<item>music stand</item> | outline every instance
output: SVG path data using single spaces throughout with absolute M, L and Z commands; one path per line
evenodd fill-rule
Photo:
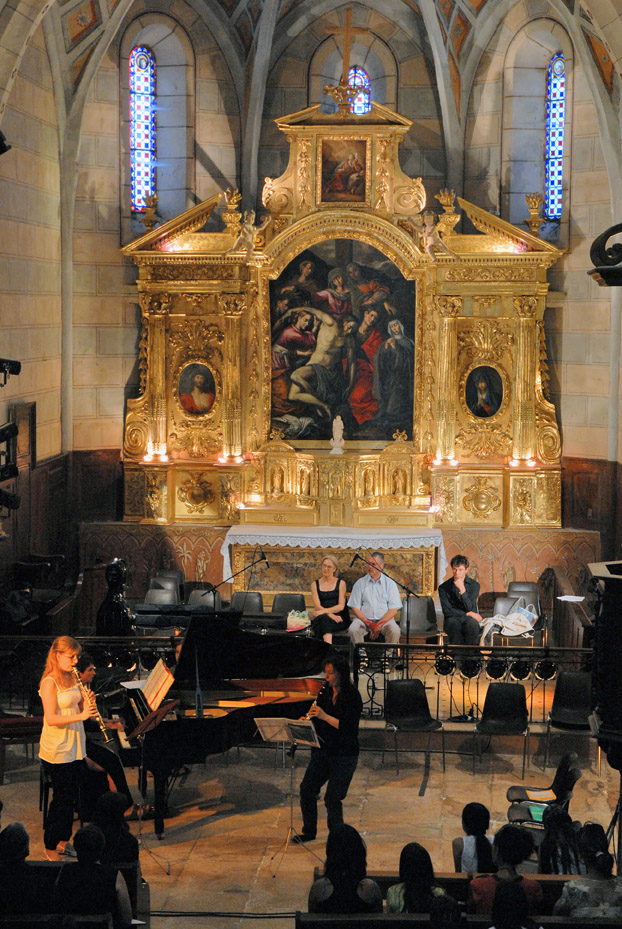
M 285 840 L 271 858 L 271 863 L 282 852 L 281 857 L 273 873 L 274 879 L 294 836 L 300 836 L 294 826 L 294 794 L 293 783 L 295 764 L 295 749 L 300 745 L 319 748 L 320 744 L 312 720 L 303 719 L 295 720 L 284 718 L 255 718 L 254 721 L 263 740 L 267 742 L 283 742 L 290 745 L 290 781 L 288 794 L 290 805 L 290 822 Z M 302 846 L 307 852 L 320 861 L 324 860 L 304 844 Z

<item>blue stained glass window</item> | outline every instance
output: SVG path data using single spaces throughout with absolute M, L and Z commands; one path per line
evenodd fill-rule
M 155 58 L 151 50 L 143 46 L 137 46 L 132 50 L 129 60 L 130 120 L 131 199 L 131 206 L 134 211 L 141 212 L 146 209 L 145 196 L 156 194 L 156 67 Z
M 349 85 L 360 88 L 356 96 L 352 101 L 350 107 L 351 112 L 356 115 L 362 115 L 371 111 L 370 82 L 370 78 L 366 71 L 358 66 L 354 66 L 349 69 L 348 75 L 349 79 Z
M 561 51 L 553 55 L 549 64 L 547 75 L 546 124 L 546 159 L 545 182 L 545 199 L 544 216 L 549 219 L 560 219 L 562 212 L 563 154 L 564 137 L 566 81 L 564 56 Z

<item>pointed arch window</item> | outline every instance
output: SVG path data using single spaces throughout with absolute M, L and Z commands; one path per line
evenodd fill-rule
M 565 118 L 566 78 L 566 67 L 563 52 L 557 52 L 552 57 L 549 64 L 547 74 L 546 122 L 545 204 L 544 213 L 547 219 L 560 220 L 562 213 L 563 159 Z
M 349 79 L 349 85 L 358 88 L 358 92 L 356 96 L 352 101 L 350 107 L 351 112 L 356 115 L 362 115 L 371 111 L 370 79 L 368 73 L 362 68 L 358 66 L 354 66 L 349 69 L 348 75 Z
M 129 63 L 130 119 L 131 200 L 131 206 L 134 211 L 141 212 L 146 209 L 145 196 L 156 194 L 156 62 L 152 51 L 145 46 L 137 46 L 130 52 Z

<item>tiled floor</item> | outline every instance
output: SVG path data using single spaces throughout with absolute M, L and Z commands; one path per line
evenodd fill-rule
M 316 842 L 281 853 L 290 820 L 288 793 L 290 774 L 270 747 L 231 749 L 227 758 L 211 757 L 173 791 L 163 841 L 156 841 L 150 821 L 144 824 L 143 873 L 151 886 L 151 911 L 195 913 L 189 917 L 151 916 L 152 929 L 164 927 L 227 929 L 242 927 L 293 927 L 293 911 L 305 908 L 314 865 L 321 863 L 326 835 L 324 808 L 320 805 L 320 833 Z M 522 744 L 519 739 L 496 738 L 472 776 L 470 724 L 447 725 L 447 773 L 442 773 L 440 754 L 433 753 L 428 772 L 421 752 L 402 755 L 397 775 L 390 754 L 381 764 L 381 723 L 364 723 L 362 737 L 363 753 L 345 804 L 345 819 L 363 833 L 368 847 L 368 869 L 397 869 L 400 849 L 407 841 L 418 840 L 428 848 L 437 870 L 452 870 L 451 839 L 460 833 L 460 814 L 465 802 L 478 799 L 491 809 L 493 831 L 505 822 L 507 807 L 505 795 L 509 785 L 520 782 Z M 572 746 L 579 754 L 583 777 L 577 784 L 570 811 L 577 818 L 609 823 L 619 794 L 619 775 L 603 761 L 602 776 L 597 773 L 595 744 L 587 737 L 554 736 L 552 754 L 554 762 Z M 31 833 L 31 858 L 41 857 L 43 848 L 38 798 L 38 761 L 27 760 L 22 746 L 10 746 L 7 752 L 7 775 L 0 794 L 4 802 L 3 823 L 21 819 Z M 525 782 L 536 785 L 550 783 L 554 769 L 542 772 L 542 744 L 536 733 L 532 741 L 532 755 Z M 300 825 L 296 791 L 307 759 L 303 751 L 296 753 L 294 823 Z M 265 914 L 258 922 L 249 914 Z M 433 748 L 440 744 L 433 735 Z

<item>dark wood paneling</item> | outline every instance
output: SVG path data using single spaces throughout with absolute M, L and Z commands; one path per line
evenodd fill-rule
M 618 495 L 617 491 L 619 466 L 615 463 L 606 461 L 574 458 L 565 458 L 562 462 L 562 523 L 565 528 L 597 530 L 601 533 L 602 557 L 612 558 L 616 549 L 617 523 L 616 515 Z
M 72 452 L 72 486 L 73 508 L 76 515 L 76 522 L 94 522 L 118 520 L 122 518 L 122 475 L 121 454 L 119 449 Z

